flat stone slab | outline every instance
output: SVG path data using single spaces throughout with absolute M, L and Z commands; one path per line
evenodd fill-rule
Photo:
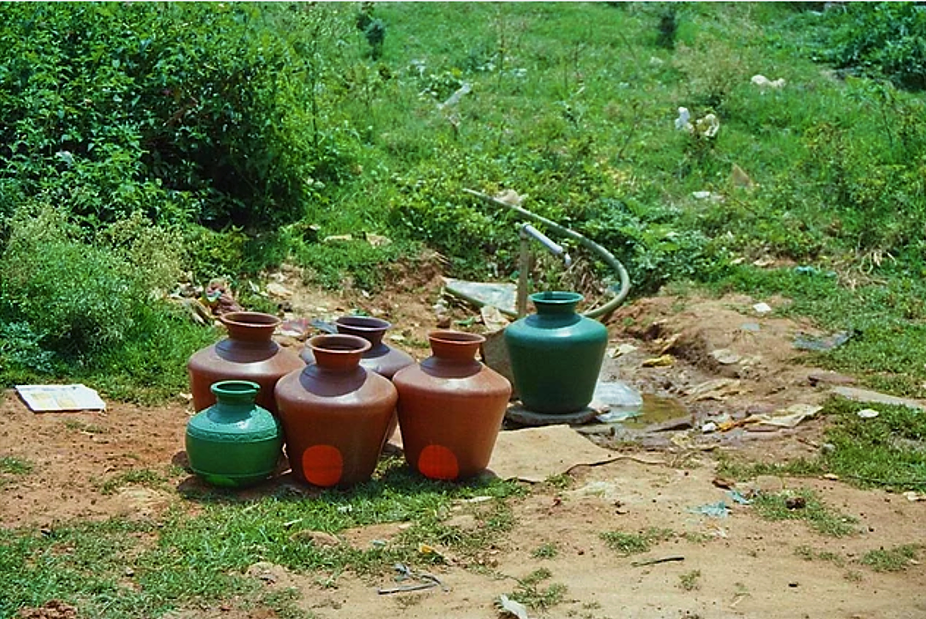
M 869 404 L 879 404 L 899 406 L 903 406 L 917 410 L 926 411 L 926 404 L 919 401 L 907 398 L 902 398 L 868 390 L 844 386 L 838 386 L 833 389 L 831 393 L 852 401 Z
M 489 470 L 502 479 L 517 479 L 533 483 L 541 482 L 553 476 L 563 474 L 580 465 L 595 465 L 613 461 L 621 457 L 617 453 L 597 446 L 565 425 L 538 428 L 529 428 L 499 433 L 489 466 Z
M 519 405 L 511 405 L 507 410 L 505 416 L 508 420 L 520 425 L 527 426 L 541 426 L 567 424 L 584 424 L 594 419 L 599 414 L 599 411 L 591 408 L 586 408 L 576 412 L 565 414 L 547 414 L 530 411 Z

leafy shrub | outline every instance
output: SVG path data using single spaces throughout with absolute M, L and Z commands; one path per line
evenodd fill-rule
M 218 229 L 229 223 L 251 227 L 269 227 L 298 217 L 313 190 L 306 180 L 336 181 L 343 175 L 350 152 L 333 139 L 314 95 L 319 76 L 326 68 L 315 43 L 307 45 L 302 33 L 310 29 L 319 39 L 337 35 L 328 9 L 314 7 L 219 4 L 36 4 L 3 6 L 4 23 L 0 30 L 0 141 L 0 198 L 8 210 L 26 196 L 40 196 L 48 202 L 64 205 L 90 225 L 117 221 L 137 211 L 158 222 L 196 221 Z
M 831 19 L 835 26 L 825 57 L 841 68 L 856 68 L 877 76 L 885 76 L 898 85 L 913 89 L 926 89 L 926 7 L 919 3 L 907 3 L 880 2 L 876 3 L 846 3 L 845 11 L 831 12 Z

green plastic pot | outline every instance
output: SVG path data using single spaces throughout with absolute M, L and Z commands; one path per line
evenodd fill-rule
M 257 484 L 271 475 L 276 467 L 283 443 L 281 426 L 278 420 L 266 409 L 254 404 L 260 389 L 260 384 L 241 380 L 228 380 L 213 383 L 210 388 L 217 400 L 215 404 L 197 413 L 187 424 L 185 439 L 186 450 L 191 469 L 207 483 L 222 487 L 243 487 Z
M 583 298 L 579 293 L 560 291 L 545 291 L 529 296 L 538 311 L 513 323 L 506 328 L 505 335 L 515 386 L 524 407 L 530 411 L 546 414 L 566 414 L 582 410 L 591 402 L 601 367 L 608 339 L 607 327 L 597 321 L 583 316 L 574 311 Z

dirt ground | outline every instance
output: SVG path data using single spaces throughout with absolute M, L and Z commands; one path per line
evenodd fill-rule
M 499 616 L 493 600 L 516 589 L 516 580 L 543 566 L 553 575 L 540 586 L 566 585 L 565 600 L 542 614 L 551 617 L 654 619 L 750 617 L 877 619 L 926 617 L 926 568 L 916 563 L 903 572 L 877 573 L 857 562 L 867 551 L 924 541 L 926 502 L 909 502 L 903 495 L 857 490 L 837 480 L 759 478 L 752 484 L 766 491 L 810 487 L 831 507 L 858 519 L 859 534 L 842 538 L 823 537 L 801 521 L 768 522 L 757 517 L 749 506 L 735 505 L 727 518 L 691 514 L 690 508 L 727 498 L 714 483 L 717 452 L 729 451 L 779 461 L 819 450 L 823 422 L 811 417 L 789 430 L 748 425 L 705 434 L 701 426 L 712 421 L 722 424 L 800 404 L 819 403 L 833 385 L 852 380 L 804 365 L 791 341 L 798 332 L 816 334 L 809 324 L 757 314 L 754 299 L 735 297 L 711 299 L 662 296 L 640 300 L 619 310 L 609 321 L 611 344 L 605 368 L 606 378 L 624 380 L 672 409 L 655 407 L 652 419 L 630 425 L 583 428 L 592 441 L 644 459 L 666 461 L 660 466 L 629 459 L 571 470 L 573 481 L 565 491 L 543 484 L 514 504 L 516 527 L 492 553 L 489 566 L 473 566 L 448 555 L 448 565 L 434 569 L 446 588 L 382 596 L 375 588 L 393 586 L 391 577 L 372 582 L 345 573 L 333 587 L 322 586 L 320 576 L 288 573 L 277 565 L 254 566 L 256 578 L 261 570 L 274 572 L 265 587 L 297 587 L 304 593 L 299 604 L 322 619 L 374 616 L 479 618 Z M 177 490 L 155 490 L 131 484 L 113 490 L 106 482 L 138 469 L 165 471 L 171 463 L 183 465 L 183 432 L 191 411 L 179 394 L 176 404 L 153 409 L 111 402 L 106 413 L 33 414 L 11 391 L 0 402 L 0 454 L 34 462 L 34 471 L 0 487 L 0 525 L 43 527 L 75 518 L 156 517 L 170 506 L 183 501 L 182 487 L 195 481 L 182 475 Z M 440 280 L 433 271 L 386 295 L 368 296 L 357 290 L 326 294 L 296 285 L 292 273 L 277 278 L 292 293 L 283 300 L 291 315 L 330 318 L 358 308 L 396 323 L 391 342 L 420 358 L 427 356 L 426 334 L 439 320 L 432 306 L 440 299 Z M 672 529 L 677 535 L 642 555 L 622 557 L 607 547 L 598 534 L 607 530 L 639 531 L 651 527 Z M 345 538 L 358 547 L 399 534 L 399 523 L 346 532 Z M 267 611 L 240 611 L 232 601 L 222 609 L 183 611 L 176 617 L 267 617 Z M 450 320 L 464 320 L 479 313 L 449 302 Z M 550 542 L 560 550 L 553 559 L 536 559 L 531 553 Z M 809 561 L 795 551 L 805 547 L 838 559 Z M 633 561 L 673 556 L 684 559 L 636 567 Z M 764 299 L 775 308 L 786 300 Z

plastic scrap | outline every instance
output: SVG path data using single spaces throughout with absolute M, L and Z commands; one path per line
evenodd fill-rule
M 817 351 L 827 351 L 838 347 L 850 340 L 853 334 L 851 331 L 841 331 L 829 336 L 817 337 L 801 334 L 796 337 L 793 344 L 795 348 L 800 350 Z
M 675 359 L 671 354 L 664 354 L 658 357 L 647 359 L 642 362 L 642 367 L 668 367 L 674 365 Z
M 761 315 L 769 313 L 773 311 L 773 308 L 766 303 L 762 302 L 761 303 L 757 303 L 752 306 L 753 310 L 757 313 Z
M 735 489 L 731 489 L 727 491 L 727 495 L 730 497 L 733 502 L 742 505 L 749 505 L 753 502 L 745 497 L 742 493 Z
M 694 514 L 703 515 L 716 518 L 724 518 L 728 516 L 731 511 L 724 501 L 720 501 L 716 503 L 707 504 L 691 508 L 687 511 Z
M 415 573 L 403 563 L 395 563 L 394 568 L 399 574 L 395 577 L 397 582 L 401 582 L 409 579 L 417 579 L 422 582 L 389 588 L 378 588 L 377 593 L 381 595 L 386 595 L 395 593 L 424 590 L 439 586 L 443 586 L 439 578 L 431 574 L 425 573 Z
M 497 604 L 501 613 L 507 615 L 513 616 L 519 619 L 529 619 L 526 606 L 516 601 L 509 598 L 504 594 L 501 594 L 497 600 Z
M 798 403 L 770 414 L 756 414 L 740 419 L 719 424 L 719 430 L 725 432 L 737 427 L 752 425 L 765 425 L 786 428 L 794 428 L 805 420 L 814 416 L 821 410 L 823 406 Z
M 758 73 L 751 78 L 751 83 L 759 87 L 763 91 L 769 88 L 774 89 L 780 89 L 784 87 L 786 83 L 785 78 L 780 78 L 772 80 Z
M 857 411 L 857 416 L 864 419 L 870 419 L 875 418 L 879 416 L 880 412 L 874 409 L 868 408 Z
M 16 390 L 32 412 L 95 410 L 105 410 L 106 406 L 96 391 L 82 384 L 73 384 L 69 385 L 17 385 Z
M 600 411 L 607 411 L 615 409 L 637 409 L 643 405 L 643 399 L 639 391 L 621 381 L 599 381 L 596 385 L 590 407 Z

